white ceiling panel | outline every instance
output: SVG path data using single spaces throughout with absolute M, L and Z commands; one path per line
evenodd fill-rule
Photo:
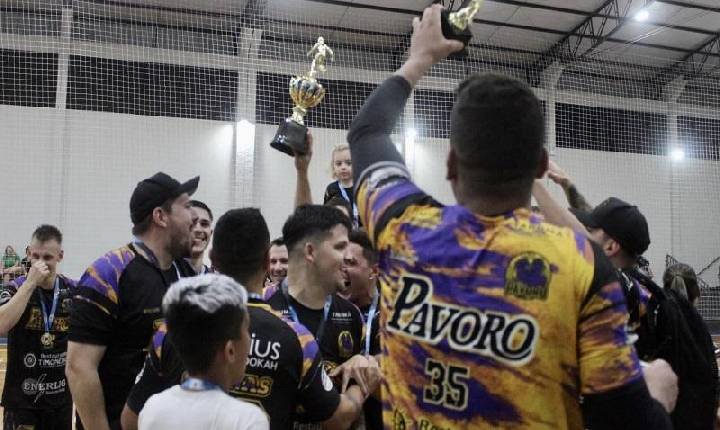
M 428 0 L 394 0 L 390 1 L 384 0 L 349 0 L 348 3 L 388 7 L 411 10 L 420 11 L 432 3 Z
M 612 43 L 605 43 L 600 46 L 598 54 L 601 58 L 629 63 L 663 67 L 668 65 L 682 57 L 682 53 L 647 47 L 632 45 L 627 45 Z
M 707 39 L 706 35 L 667 28 L 651 26 L 644 24 L 634 22 L 625 24 L 613 37 L 633 42 L 641 42 L 657 44 L 683 48 L 691 47 L 696 45 Z
M 487 43 L 493 35 L 500 27 L 496 26 L 474 23 L 470 27 L 473 36 L 470 43 Z
M 359 29 L 398 34 L 405 34 L 411 32 L 412 28 L 412 16 L 407 14 L 394 13 L 375 10 L 357 9 L 349 8 L 342 16 L 337 25 L 340 27 L 352 29 Z
M 500 27 L 493 35 L 490 39 L 489 43 L 496 46 L 530 50 L 542 52 L 550 48 L 559 38 L 559 36 L 555 37 L 551 34 L 521 30 L 504 27 Z
M 269 17 L 276 19 L 284 19 L 293 21 L 318 25 L 336 25 L 347 10 L 347 6 L 341 6 L 325 4 L 317 2 L 300 0 L 267 0 L 267 7 L 266 12 Z
M 566 31 L 573 28 L 579 24 L 586 17 L 579 15 L 562 13 L 558 12 L 540 9 L 520 8 L 507 22 L 511 24 L 524 25 Z
M 518 6 L 509 5 L 500 3 L 485 1 L 476 17 L 477 18 L 501 22 L 505 22 L 513 16 L 519 8 Z

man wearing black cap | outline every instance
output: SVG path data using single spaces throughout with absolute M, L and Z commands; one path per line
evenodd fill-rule
M 192 243 L 191 230 L 196 220 L 191 209 L 190 197 L 198 188 L 199 176 L 182 184 L 165 173 L 160 172 L 139 182 L 130 199 L 130 211 L 135 241 L 102 256 L 90 266 L 79 281 L 71 318 L 66 373 L 73 398 L 84 427 L 90 429 L 120 429 L 119 419 L 126 398 L 143 363 L 144 349 L 149 345 L 153 331 L 162 323 L 161 302 L 167 288 L 181 277 L 193 276 L 194 272 L 184 258 L 190 257 Z
M 641 256 L 647 249 L 650 243 L 647 221 L 638 208 L 614 197 L 609 197 L 592 210 L 574 185 L 569 193 L 567 184 L 572 184 L 569 176 L 553 163 L 548 176 L 565 189 L 571 207 L 570 211 L 587 230 L 589 237 L 601 246 L 604 252 L 618 272 L 629 312 L 629 328 L 636 333 L 635 347 L 640 358 L 647 361 L 658 359 L 666 360 L 677 375 L 679 391 L 675 408 L 670 416 L 675 428 L 690 429 L 701 429 L 712 428 L 717 406 L 718 379 L 711 341 L 701 317 L 678 297 L 671 292 L 665 292 L 640 268 Z M 573 227 L 573 219 L 564 217 L 563 210 L 551 199 L 541 183 L 536 183 L 533 189 L 534 196 L 552 222 Z M 648 379 L 648 385 L 652 387 L 652 381 Z

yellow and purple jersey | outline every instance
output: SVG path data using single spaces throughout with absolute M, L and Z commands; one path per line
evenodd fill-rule
M 396 163 L 383 163 L 364 172 L 358 187 L 357 199 L 361 218 L 380 254 L 382 371 L 385 377 L 382 388 L 384 426 L 389 429 L 531 428 L 536 429 L 582 429 L 583 425 L 579 396 L 603 393 L 633 382 L 642 376 L 636 355 L 626 333 L 628 315 L 617 275 L 600 250 L 579 233 L 543 222 L 542 218 L 523 208 L 493 217 L 479 216 L 462 206 L 441 206 L 412 183 L 404 167 Z

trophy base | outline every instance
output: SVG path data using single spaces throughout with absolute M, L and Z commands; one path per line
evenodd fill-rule
M 451 58 L 463 58 L 468 55 L 467 46 L 472 38 L 472 34 L 469 29 L 459 30 L 450 22 L 450 12 L 444 9 L 441 13 L 441 23 L 442 33 L 445 38 L 451 40 L 457 40 L 462 42 L 465 47 L 461 50 L 450 55 Z
M 270 144 L 271 147 L 292 157 L 296 155 L 303 155 L 307 153 L 307 127 L 294 121 L 289 118 L 287 118 L 280 124 L 275 136 Z

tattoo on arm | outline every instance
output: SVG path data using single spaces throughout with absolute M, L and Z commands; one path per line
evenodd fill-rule
M 578 191 L 575 185 L 570 185 L 566 190 L 566 196 L 571 207 L 580 210 L 590 212 L 593 208 L 587 201 L 583 195 Z

